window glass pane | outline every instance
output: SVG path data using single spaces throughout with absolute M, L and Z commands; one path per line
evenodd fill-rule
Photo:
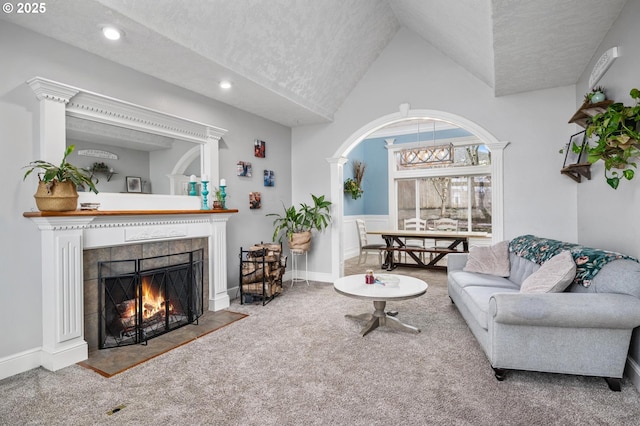
M 397 200 L 398 209 L 397 213 L 398 223 L 398 229 L 404 229 L 404 219 L 414 218 L 416 214 L 416 201 L 415 190 L 416 180 L 412 179 L 406 180 L 397 180 Z
M 420 211 L 420 217 L 427 220 L 427 229 L 435 229 L 435 220 L 441 218 L 448 218 L 457 220 L 458 231 L 472 231 L 491 232 L 491 177 L 487 176 L 450 176 L 444 177 L 422 178 L 416 181 L 410 180 L 398 181 L 400 189 L 400 182 L 405 186 L 410 182 L 417 182 L 419 186 L 418 192 Z M 398 229 L 402 229 L 403 219 L 414 216 L 415 206 L 408 198 L 410 194 L 414 194 L 414 186 L 404 190 L 403 204 L 399 203 L 398 215 L 399 221 Z M 469 229 L 469 221 L 471 221 L 471 229 Z M 407 206 L 401 210 L 401 205 Z
M 471 211 L 472 225 L 473 231 L 486 232 L 491 232 L 492 214 L 492 205 L 491 176 L 487 175 L 488 176 L 476 176 L 472 178 L 473 191 L 474 197 L 474 204 Z

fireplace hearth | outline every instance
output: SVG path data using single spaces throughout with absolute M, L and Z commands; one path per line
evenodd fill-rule
M 204 254 L 202 249 L 187 252 L 139 259 L 104 261 L 98 262 L 99 302 L 99 321 L 98 344 L 99 349 L 103 349 L 142 343 L 145 344 L 148 340 L 191 323 L 195 323 L 204 312 L 203 293 Z

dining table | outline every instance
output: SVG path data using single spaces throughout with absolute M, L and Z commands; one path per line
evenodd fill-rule
M 407 267 L 433 269 L 446 269 L 446 267 L 437 263 L 451 253 L 461 253 L 469 251 L 469 239 L 473 237 L 487 237 L 489 233 L 473 231 L 444 231 L 422 230 L 370 230 L 367 234 L 380 235 L 387 245 L 381 249 L 385 252 L 382 268 L 390 271 L 399 266 Z M 407 245 L 406 240 L 419 240 L 432 242 L 432 245 Z M 405 262 L 400 261 L 401 255 L 396 261 L 396 254 L 405 254 Z M 410 257 L 414 262 L 407 262 L 406 256 Z M 425 254 L 429 254 L 429 260 L 425 261 Z M 437 242 L 445 242 L 445 245 L 438 245 Z

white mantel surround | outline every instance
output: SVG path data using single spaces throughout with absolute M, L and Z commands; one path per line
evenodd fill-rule
M 41 231 L 42 271 L 43 339 L 40 357 L 40 364 L 48 370 L 55 371 L 88 358 L 88 345 L 84 338 L 83 261 L 83 250 L 104 247 L 194 238 L 208 237 L 209 267 L 209 310 L 215 311 L 229 307 L 230 302 L 227 292 L 226 222 L 236 210 L 203 210 L 181 211 L 158 210 L 154 211 L 79 211 L 64 213 L 42 213 L 30 212 L 23 215 L 34 221 Z

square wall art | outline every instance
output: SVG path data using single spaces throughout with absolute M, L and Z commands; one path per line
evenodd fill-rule
M 250 162 L 240 161 L 237 164 L 237 176 L 250 177 L 252 177 L 252 166 Z

